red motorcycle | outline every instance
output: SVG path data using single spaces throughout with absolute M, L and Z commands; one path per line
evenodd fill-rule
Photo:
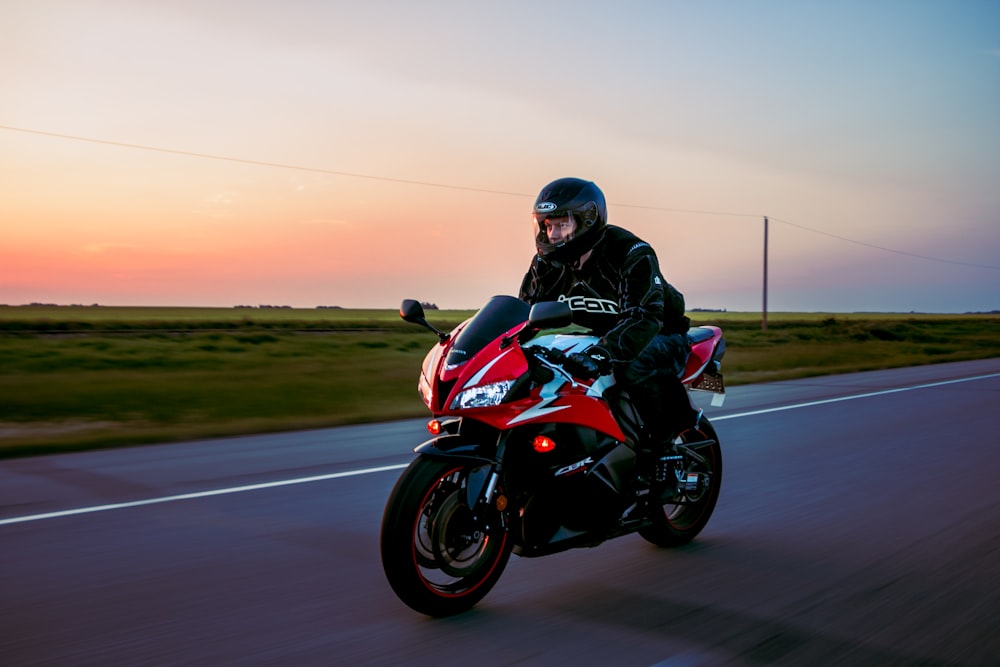
M 654 495 L 636 480 L 636 449 L 646 432 L 625 390 L 609 375 L 585 381 L 564 369 L 565 355 L 585 349 L 598 341 L 594 336 L 568 332 L 539 335 L 542 331 L 569 327 L 573 311 L 563 302 L 525 303 L 511 296 L 497 296 L 448 335 L 429 325 L 419 301 L 405 300 L 400 311 L 402 319 L 424 326 L 437 334 L 440 342 L 425 357 L 417 389 L 434 416 L 427 426 L 434 437 L 415 448 L 417 456 L 401 475 L 387 500 L 381 528 L 381 559 L 390 586 L 406 605 L 429 616 L 446 616 L 466 611 L 484 597 L 500 577 L 511 555 L 538 557 L 577 547 L 591 547 L 609 539 L 635 532 L 654 544 L 670 548 L 690 542 L 707 524 L 719 496 L 722 468 L 721 448 L 713 427 L 702 414 L 696 427 L 681 433 L 658 463 L 672 472 L 667 489 Z M 682 380 L 688 387 L 725 394 L 719 365 L 725 347 L 719 327 L 695 327 L 688 333 L 693 347 Z

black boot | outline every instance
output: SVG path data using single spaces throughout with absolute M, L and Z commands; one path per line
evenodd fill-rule
M 653 431 L 665 436 L 672 442 L 675 437 L 686 430 L 696 427 L 701 415 L 701 411 L 692 405 L 688 391 L 678 379 L 672 378 L 660 384 L 659 394 L 660 410 L 661 418 Z
M 690 437 L 684 438 L 685 432 L 697 427 L 702 411 L 693 409 L 685 414 L 684 421 L 677 421 L 667 436 L 648 436 L 636 450 L 636 463 L 637 495 L 640 501 L 648 506 L 665 504 L 680 492 L 685 470 L 685 457 L 677 446 L 683 438 L 690 442 Z M 702 439 L 699 434 L 694 440 Z
M 683 457 L 678 454 L 674 447 L 675 438 L 685 431 L 697 426 L 701 411 L 693 407 L 685 387 L 676 378 L 665 382 L 646 383 L 634 393 L 634 402 L 646 428 L 646 433 L 637 450 L 636 472 L 639 494 L 649 497 L 651 501 L 659 504 L 676 494 L 678 481 L 677 472 L 683 469 Z

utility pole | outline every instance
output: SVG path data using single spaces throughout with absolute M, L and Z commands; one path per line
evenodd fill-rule
M 764 215 L 764 229 L 763 252 L 763 292 L 762 315 L 762 331 L 767 331 L 767 313 L 768 309 L 767 305 L 768 287 L 768 217 Z

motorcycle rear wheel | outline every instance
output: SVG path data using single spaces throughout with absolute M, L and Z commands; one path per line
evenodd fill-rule
M 499 511 L 487 507 L 476 516 L 468 506 L 466 488 L 469 472 L 478 466 L 473 460 L 443 459 L 421 456 L 412 462 L 398 480 L 387 502 L 381 528 L 381 555 L 384 572 L 392 589 L 405 604 L 419 612 L 436 618 L 465 612 L 482 599 L 499 579 L 510 557 L 513 542 L 505 529 Z
M 675 547 L 689 543 L 697 536 L 709 521 L 718 499 L 722 480 L 722 454 L 717 434 L 709 421 L 703 417 L 697 429 L 691 429 L 679 435 L 681 442 L 688 443 L 713 440 L 713 444 L 698 448 L 696 452 L 704 458 L 704 462 L 685 459 L 685 471 L 700 474 L 700 479 L 707 483 L 691 493 L 683 491 L 676 497 L 659 509 L 653 508 L 651 517 L 653 524 L 639 530 L 639 534 L 649 542 L 662 547 Z

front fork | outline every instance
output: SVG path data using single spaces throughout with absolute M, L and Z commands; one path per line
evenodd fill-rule
M 505 511 L 507 506 L 506 496 L 498 492 L 500 476 L 497 464 L 490 463 L 470 470 L 466 487 L 466 503 L 472 514 L 475 524 L 484 521 L 488 529 L 491 519 L 487 517 L 499 516 L 501 529 L 507 530 L 507 520 Z
M 494 509 L 500 518 L 502 528 L 506 530 L 507 522 L 505 511 L 507 506 L 507 499 L 500 486 L 502 447 L 490 442 L 494 438 L 461 433 L 461 420 L 452 419 L 442 422 L 445 433 L 422 444 L 415 449 L 415 453 L 439 457 L 446 457 L 454 459 L 463 459 L 469 464 L 465 492 L 465 503 L 476 522 L 490 515 Z
M 487 464 L 480 467 L 470 470 L 466 491 L 466 501 L 469 508 L 475 510 L 480 507 L 489 506 L 492 502 L 499 480 L 499 475 L 496 464 Z

